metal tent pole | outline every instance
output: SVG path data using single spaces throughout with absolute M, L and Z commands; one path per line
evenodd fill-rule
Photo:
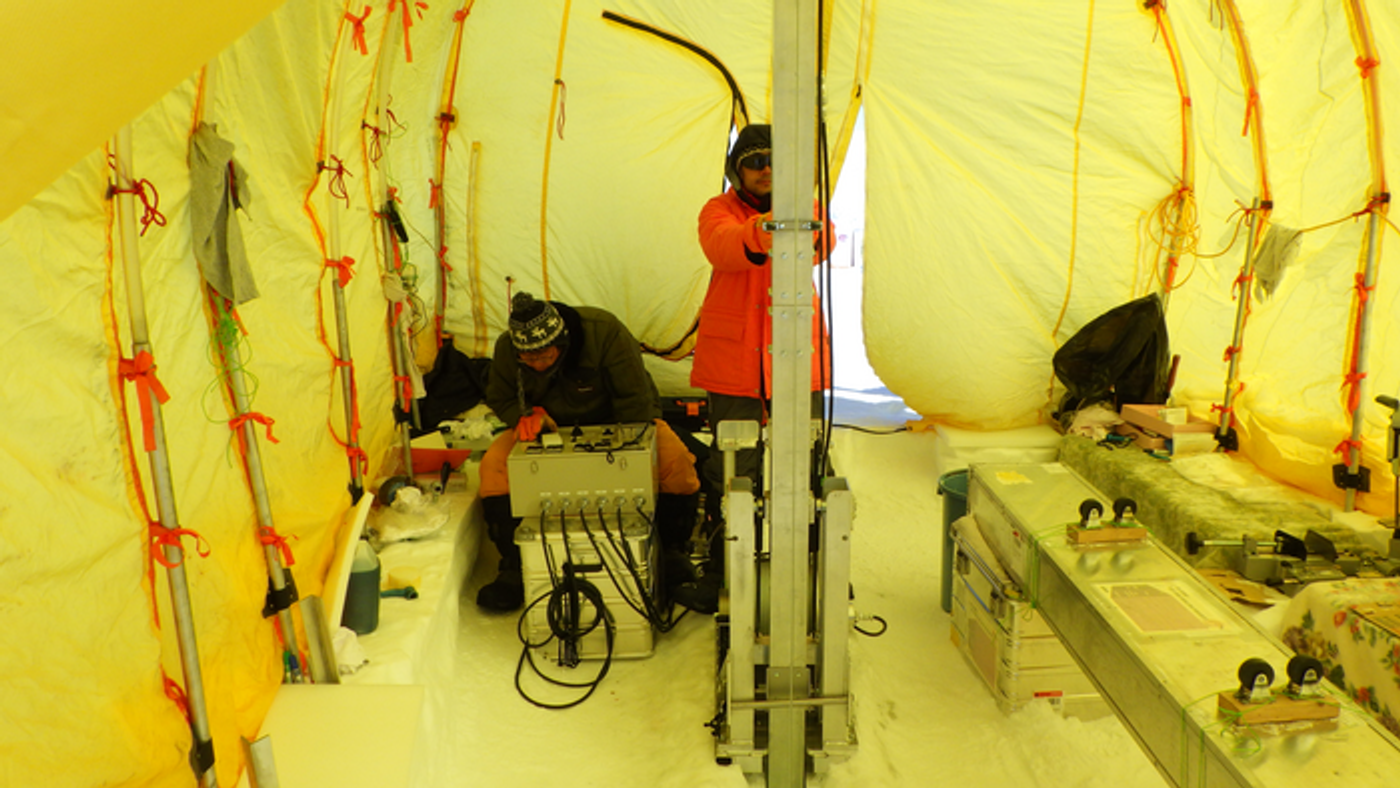
M 214 749 L 209 726 L 195 631 L 181 546 L 173 540 L 163 545 L 172 608 L 184 677 L 193 742 L 190 757 L 197 778 L 205 788 L 217 788 L 217 777 L 214 767 Z M 134 200 L 135 180 L 132 176 L 132 151 L 130 126 L 123 126 L 115 137 L 116 203 L 117 221 L 126 285 L 133 357 L 151 353 L 144 298 Z M 151 425 L 154 435 L 154 448 L 148 452 L 152 479 L 160 524 L 167 529 L 179 529 L 160 402 L 156 396 L 147 396 L 146 401 L 151 413 Z
M 406 298 L 404 302 L 389 300 L 387 306 L 387 323 L 395 382 L 395 394 L 399 411 L 395 414 L 404 475 L 411 481 L 414 477 L 412 455 L 412 428 L 419 425 L 419 415 L 416 401 L 410 390 L 412 378 L 408 366 L 411 362 L 405 336 L 407 329 L 405 322 L 411 319 L 412 310 Z M 395 265 L 395 273 L 401 274 L 401 268 L 397 267 L 398 249 L 393 230 L 388 221 L 383 221 L 384 246 L 388 257 Z M 391 203 L 385 201 L 386 211 L 392 210 Z
M 304 682 L 305 674 L 297 654 L 298 640 L 290 607 L 298 600 L 296 585 L 289 569 L 282 563 L 277 544 L 261 537 L 275 532 L 273 515 L 270 504 L 257 433 L 257 423 L 252 417 L 251 399 L 243 370 L 234 357 L 235 349 L 225 345 L 216 329 L 216 339 L 224 372 L 227 376 L 236 412 L 236 419 L 241 420 L 245 465 L 253 495 L 269 580 L 269 593 L 263 612 L 264 618 L 276 614 L 284 646 L 284 660 L 294 683 Z M 210 288 L 215 308 L 219 310 L 221 297 Z M 222 317 L 216 314 L 216 321 Z
M 1238 281 L 1241 289 L 1233 329 L 1221 416 L 1216 434 L 1217 444 L 1229 451 L 1238 449 L 1238 440 L 1234 424 L 1233 407 L 1236 382 L 1238 378 L 1239 358 L 1242 349 L 1244 328 L 1251 301 L 1251 286 L 1256 260 L 1255 245 L 1259 221 L 1259 199 L 1255 198 L 1248 218 L 1249 228 L 1244 260 Z
M 1352 414 L 1352 423 L 1347 455 L 1346 470 L 1349 478 L 1356 479 L 1360 473 L 1360 444 L 1364 422 L 1364 389 L 1367 348 L 1369 344 L 1369 328 L 1370 300 L 1363 295 L 1359 300 L 1357 319 L 1357 339 L 1354 350 L 1353 370 L 1356 376 L 1355 389 L 1356 408 Z M 1368 293 L 1375 284 L 1375 267 L 1377 252 L 1377 235 L 1379 228 L 1378 209 L 1374 208 L 1369 214 L 1367 238 L 1366 259 L 1362 285 Z M 1357 488 L 1349 485 L 1346 489 L 1344 512 L 1354 511 Z
M 446 158 L 449 136 L 458 121 L 453 103 L 460 65 L 465 22 L 476 0 L 464 0 L 460 9 L 453 17 L 455 25 L 439 101 L 435 162 L 433 188 L 437 191 L 434 203 L 434 247 L 437 258 L 438 290 L 433 319 L 436 346 L 440 348 L 446 336 L 445 325 L 446 308 L 449 292 L 449 268 L 446 261 L 446 236 L 447 230 L 445 186 Z
M 386 291 L 387 309 L 386 322 L 395 381 L 395 395 L 400 411 L 395 414 L 404 474 L 411 482 L 414 478 L 411 446 L 412 428 L 420 426 L 417 404 L 409 389 L 411 380 L 409 364 L 413 363 L 406 337 L 408 329 L 404 322 L 411 318 L 411 303 L 406 299 L 402 302 L 389 299 Z M 381 175 L 377 200 L 383 209 L 380 219 L 383 250 L 388 267 L 398 278 L 400 284 L 406 291 L 407 285 L 403 284 L 403 268 L 400 246 L 407 242 L 406 233 L 389 191 L 390 159 L 386 144 L 378 164 Z M 389 24 L 380 45 L 375 80 L 376 89 L 375 110 L 381 122 L 386 115 L 385 110 L 389 96 L 387 86 L 393 72 L 395 35 L 400 31 L 400 26 Z
M 224 342 L 225 334 L 218 330 L 226 316 L 232 319 L 232 300 L 224 298 L 206 279 L 205 287 L 214 320 L 212 334 L 218 350 L 221 369 L 227 377 L 235 412 L 235 421 L 241 420 L 241 434 L 245 466 L 253 496 L 269 579 L 269 590 L 263 613 L 265 618 L 277 614 L 277 624 L 283 640 L 283 663 L 293 682 L 299 683 L 305 680 L 304 668 L 298 656 L 296 631 L 290 608 L 298 599 L 295 584 L 289 570 L 283 565 L 276 545 L 262 540 L 264 534 L 275 532 L 257 436 L 245 375 L 235 347 Z M 205 95 L 212 95 L 216 77 L 216 70 L 205 67 L 203 89 Z M 228 177 L 231 187 L 237 188 L 231 166 Z
M 769 488 L 771 536 L 770 658 L 767 676 L 767 700 L 786 702 L 768 710 L 769 734 L 767 766 L 768 786 L 801 786 L 806 774 L 806 705 L 800 702 L 812 695 L 808 663 L 809 538 L 810 484 L 810 391 L 813 323 L 812 242 L 817 120 L 817 17 L 815 0 L 775 0 L 773 16 L 773 78 L 772 301 L 773 381 L 770 453 L 773 479 Z
M 350 464 L 352 504 L 357 504 L 364 492 L 363 472 L 361 468 L 358 435 L 353 365 L 344 288 L 338 275 L 332 279 L 333 300 L 337 327 L 337 366 L 339 367 L 346 429 L 346 441 Z M 335 87 L 338 77 L 340 59 L 338 53 L 330 67 L 335 70 L 327 96 L 327 118 L 324 133 L 328 142 L 323 156 L 333 158 L 329 151 L 334 150 L 339 130 L 339 115 Z M 334 179 L 328 182 L 329 196 L 326 219 L 326 251 L 328 260 L 339 262 L 339 221 L 338 198 L 333 191 Z
M 1182 195 L 1177 195 L 1176 203 L 1172 208 L 1172 221 L 1170 227 L 1172 231 L 1161 296 L 1163 313 L 1165 313 L 1169 305 L 1172 293 L 1175 288 L 1176 269 L 1179 264 L 1183 242 L 1181 233 L 1177 232 L 1184 214 L 1184 208 L 1181 202 L 1186 198 Z

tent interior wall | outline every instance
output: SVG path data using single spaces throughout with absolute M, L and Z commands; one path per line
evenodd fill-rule
M 352 502 L 332 284 L 342 270 L 366 480 L 393 471 L 394 385 L 381 276 L 391 270 L 379 221 L 392 198 L 409 232 L 403 251 L 420 310 L 419 364 L 432 363 L 437 317 L 457 349 L 481 357 L 503 327 L 510 292 L 523 290 L 615 311 L 644 344 L 669 348 L 686 338 L 704 294 L 709 270 L 694 235 L 698 207 L 722 187 L 722 160 L 739 103 L 719 68 L 692 50 L 604 17 L 610 11 L 696 44 L 731 74 L 750 122 L 766 122 L 771 104 L 771 4 L 761 0 L 688 0 L 145 2 L 57 15 L 30 3 L 6 9 L 6 51 L 23 53 L 5 86 L 0 141 L 8 173 L 0 207 L 0 342 L 5 348 L 0 445 L 0 619 L 13 645 L 0 658 L 6 684 L 0 740 L 5 785 L 186 785 L 190 728 L 165 686 L 181 676 L 162 567 L 154 565 L 152 477 L 143 443 L 142 395 L 123 373 L 132 354 L 125 267 L 139 264 L 178 511 L 194 612 L 220 780 L 233 785 L 242 766 L 238 737 L 254 735 L 282 679 L 273 627 L 260 615 L 266 583 L 256 517 L 211 339 L 212 308 L 194 257 L 189 149 L 200 122 L 214 126 L 246 173 L 237 220 L 259 294 L 213 329 L 237 337 L 257 412 L 268 417 L 263 461 L 278 532 L 289 540 L 302 594 L 319 594 L 341 518 Z M 1388 414 L 1369 403 L 1400 386 L 1400 326 L 1387 191 L 1397 110 L 1384 65 L 1400 35 L 1400 6 L 1357 0 L 1248 0 L 929 3 L 923 0 L 824 0 L 824 114 L 835 172 L 857 110 L 867 130 L 864 343 L 883 382 L 926 419 L 986 431 L 1042 424 L 1059 403 L 1050 357 L 1079 327 L 1111 307 L 1165 287 L 1172 352 L 1181 356 L 1174 397 L 1199 417 L 1219 419 L 1232 354 L 1239 366 L 1231 388 L 1241 453 L 1277 479 L 1337 501 L 1332 469 L 1353 447 L 1374 474 L 1357 507 L 1387 514 L 1393 485 L 1385 457 Z M 138 261 L 124 259 L 113 198 L 113 135 L 128 125 L 143 212 Z M 1302 231 L 1293 260 L 1267 295 L 1243 279 L 1248 221 Z M 686 389 L 685 362 L 661 362 L 663 388 Z M 1242 342 L 1233 339 L 1238 299 L 1253 292 Z

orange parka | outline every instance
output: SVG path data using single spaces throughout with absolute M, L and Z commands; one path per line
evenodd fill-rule
M 691 385 L 712 393 L 767 399 L 772 393 L 771 268 L 769 257 L 772 236 L 759 227 L 765 216 L 743 201 L 732 188 L 708 201 L 699 214 L 699 240 L 713 271 L 701 310 L 690 381 Z M 814 293 L 812 337 L 813 358 L 811 384 L 813 392 L 830 386 L 830 352 L 821 318 L 820 300 Z M 826 256 L 820 253 L 813 256 L 814 267 Z M 829 249 L 829 241 L 817 246 Z

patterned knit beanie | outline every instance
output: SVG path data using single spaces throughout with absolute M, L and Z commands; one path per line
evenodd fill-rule
M 517 352 L 535 351 L 556 344 L 561 344 L 566 334 L 564 322 L 555 307 L 547 301 L 536 300 L 532 295 L 526 292 L 519 292 L 513 297 L 509 325 L 511 340 Z

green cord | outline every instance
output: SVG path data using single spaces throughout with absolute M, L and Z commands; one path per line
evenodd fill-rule
M 241 374 L 244 384 L 244 392 L 250 407 L 259 387 L 258 377 L 248 370 L 247 364 L 251 357 L 251 345 L 247 340 L 228 306 L 224 298 L 212 298 L 212 304 L 215 311 L 214 324 L 210 331 L 209 360 L 218 373 L 206 388 L 202 400 L 202 406 L 206 420 L 212 423 L 229 425 L 234 419 L 215 417 L 209 405 L 210 396 L 226 386 L 232 400 L 232 376 L 236 373 Z M 231 466 L 234 461 L 234 443 L 237 439 L 236 431 L 230 430 L 229 442 L 226 447 L 226 456 Z
M 1197 738 L 1199 751 L 1198 786 L 1206 786 L 1206 735 L 1211 729 L 1220 728 L 1222 734 L 1233 734 L 1234 752 L 1236 757 L 1251 757 L 1263 751 L 1262 737 L 1252 724 L 1243 722 L 1243 713 L 1221 708 L 1217 708 L 1220 719 L 1201 727 Z M 1188 723 L 1189 719 L 1188 709 L 1203 701 L 1218 697 L 1222 693 L 1218 692 L 1198 699 L 1182 708 L 1182 763 L 1181 784 L 1185 785 L 1189 776 L 1190 754 Z M 1265 705 L 1274 702 L 1275 698 L 1254 705 Z
M 1028 579 L 1028 588 L 1023 590 L 1028 601 L 1031 609 L 1038 609 L 1038 601 L 1040 570 L 1040 543 L 1046 536 L 1055 532 L 1063 533 L 1066 526 L 1062 524 L 1042 529 L 1031 533 L 1027 548 L 1027 564 L 1026 571 Z
M 1189 716 L 1188 712 L 1190 708 L 1204 701 L 1217 697 L 1218 692 L 1210 695 L 1204 696 L 1183 706 L 1181 712 L 1181 754 L 1180 777 L 1177 784 L 1185 785 L 1190 773 L 1190 755 Z M 1199 771 L 1199 779 L 1204 785 L 1204 776 L 1205 728 L 1202 727 L 1199 740 L 1202 766 Z

